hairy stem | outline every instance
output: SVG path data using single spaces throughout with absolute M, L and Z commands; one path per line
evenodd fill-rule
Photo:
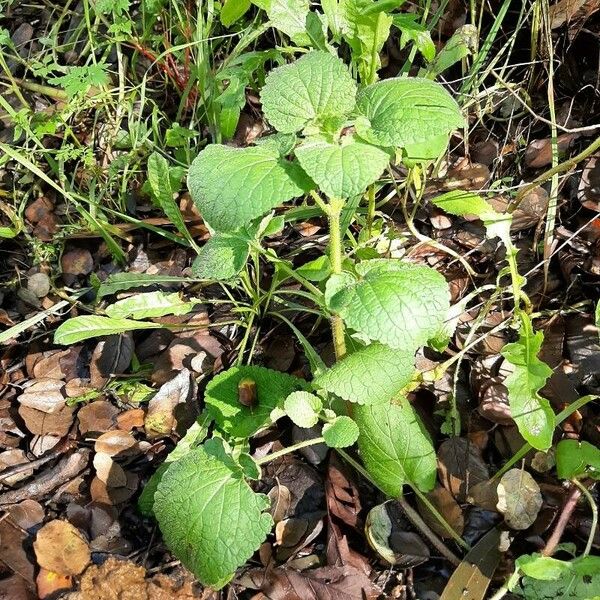
M 333 274 L 342 274 L 342 236 L 340 219 L 343 203 L 343 199 L 331 198 L 328 212 L 330 235 L 330 242 L 329 251 L 332 270 Z M 334 315 L 331 320 L 335 355 L 337 361 L 344 357 L 346 353 L 345 336 L 345 329 L 343 321 L 338 315 Z

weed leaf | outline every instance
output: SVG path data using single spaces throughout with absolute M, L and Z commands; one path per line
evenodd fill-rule
M 313 427 L 319 421 L 319 414 L 322 409 L 322 401 L 318 396 L 304 391 L 298 391 L 292 393 L 285 399 L 284 406 L 285 413 L 298 427 L 307 428 Z
M 560 479 L 570 479 L 582 476 L 591 477 L 595 479 L 600 479 L 600 448 L 586 441 L 579 442 L 576 440 L 569 439 L 567 440 L 561 440 L 557 445 L 555 454 L 557 474 Z
M 357 121 L 356 126 L 358 134 L 369 142 L 385 146 L 395 146 L 402 147 L 425 142 L 444 133 L 449 133 L 465 124 L 457 103 L 443 87 L 432 81 L 420 78 L 394 78 L 376 83 L 365 88 L 359 92 L 357 100 L 358 111 L 364 118 Z
M 261 93 L 261 99 L 265 116 L 271 125 L 281 132 L 293 133 L 301 130 L 310 123 L 321 124 L 332 118 L 336 119 L 345 116 L 355 108 L 356 84 L 344 63 L 327 52 L 312 51 L 296 61 L 273 70 L 268 75 Z
M 237 567 L 241 566 L 257 549 L 271 529 L 273 522 L 269 514 L 264 512 L 270 506 L 266 496 L 254 493 L 244 479 L 241 468 L 232 461 L 212 451 L 212 444 L 196 448 L 171 465 L 163 475 L 154 496 L 154 510 L 164 538 L 170 549 L 205 585 L 220 589 L 231 579 Z
M 309 13 L 309 0 L 253 0 L 254 4 L 265 10 L 272 26 L 289 36 L 297 45 L 308 45 L 309 38 L 305 31 L 305 26 L 306 18 Z
M 132 295 L 106 307 L 106 312 L 109 317 L 116 318 L 128 318 L 137 319 L 154 318 L 169 315 L 181 315 L 189 313 L 194 307 L 197 302 L 191 301 L 189 302 L 182 300 L 178 293 L 167 293 L 160 291 L 156 291 Z
M 111 275 L 103 282 L 101 283 L 97 293 L 97 298 L 100 299 L 106 296 L 114 294 L 118 292 L 140 287 L 145 287 L 155 285 L 169 285 L 186 283 L 191 279 L 182 277 L 165 275 L 151 275 L 143 273 L 125 272 Z
M 379 178 L 388 164 L 390 157 L 387 152 L 377 147 L 349 138 L 344 138 L 341 143 L 332 143 L 322 140 L 310 140 L 295 149 L 295 154 L 301 166 L 325 194 L 330 197 L 341 198 L 348 198 L 364 191 L 368 186 Z
M 330 447 L 335 448 L 343 448 L 353 445 L 357 440 L 359 436 L 359 430 L 358 426 L 354 420 L 348 416 L 342 415 L 335 418 L 332 422 L 326 423 L 323 427 L 322 434 L 326 444 Z
M 233 437 L 246 438 L 272 422 L 271 413 L 276 409 L 282 409 L 287 396 L 295 391 L 303 389 L 306 385 L 302 380 L 291 375 L 266 368 L 257 366 L 233 367 L 213 378 L 207 386 L 205 394 L 205 401 L 209 412 L 221 429 Z M 250 378 L 256 385 L 256 404 L 252 406 L 244 406 L 239 399 L 238 386 L 241 380 Z
M 366 261 L 357 265 L 356 270 L 363 278 L 352 285 L 346 282 L 334 294 L 325 294 L 330 310 L 339 314 L 350 328 L 363 334 L 372 340 L 380 342 L 394 348 L 402 348 L 407 352 L 414 354 L 417 349 L 439 333 L 449 308 L 449 293 L 447 283 L 442 275 L 430 268 L 398 261 L 381 259 Z
M 192 197 L 203 217 L 215 230 L 223 232 L 232 231 L 263 215 L 276 206 L 302 194 L 311 189 L 312 183 L 297 164 L 281 159 L 276 151 L 265 147 L 234 148 L 217 144 L 209 146 L 199 153 L 190 168 L 188 176 L 188 186 Z
M 136 330 L 161 328 L 163 326 L 158 323 L 139 321 L 121 318 L 115 318 L 91 315 L 85 315 L 72 318 L 60 325 L 55 332 L 54 337 L 54 343 L 62 345 L 70 345 L 90 338 L 123 333 Z
M 414 365 L 414 354 L 404 349 L 394 349 L 382 344 L 374 343 L 350 354 L 323 373 L 314 380 L 314 385 L 349 401 L 361 404 L 371 404 L 390 401 L 409 383 L 415 370 Z
M 249 254 L 248 241 L 239 236 L 217 233 L 211 237 L 201 249 L 191 268 L 194 275 L 200 279 L 225 281 L 233 279 L 243 269 Z
M 541 397 L 538 393 L 552 373 L 552 369 L 537 357 L 543 341 L 543 335 L 541 331 L 534 333 L 530 318 L 523 314 L 519 340 L 514 343 L 507 344 L 501 352 L 505 359 L 514 366 L 514 371 L 507 377 L 504 383 L 508 390 L 509 403 L 512 416 L 523 438 L 538 450 L 546 450 L 551 446 L 554 427 L 555 416 L 548 400 Z
M 353 415 L 360 430 L 358 443 L 362 459 L 369 473 L 379 487 L 391 497 L 396 498 L 402 494 L 403 485 L 408 484 L 425 492 L 434 488 L 436 477 L 436 455 L 430 438 L 409 402 L 406 398 L 402 398 L 396 403 L 382 403 L 366 406 L 356 406 Z

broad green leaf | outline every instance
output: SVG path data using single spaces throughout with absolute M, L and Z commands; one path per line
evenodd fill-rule
M 377 147 L 354 139 L 350 136 L 345 136 L 340 143 L 332 143 L 322 140 L 308 140 L 296 148 L 295 154 L 301 166 L 312 179 L 328 197 L 341 198 L 348 198 L 361 193 L 372 183 L 379 178 L 389 163 L 390 157 L 387 152 Z
M 220 20 L 223 26 L 228 27 L 230 26 L 242 17 L 249 9 L 251 5 L 250 0 L 225 0 L 220 13 Z
M 541 397 L 538 392 L 545 385 L 553 370 L 537 357 L 543 341 L 543 333 L 539 331 L 534 333 L 530 318 L 522 313 L 522 323 L 518 342 L 505 345 L 501 353 L 504 358 L 513 366 L 513 371 L 506 379 L 504 383 L 508 390 L 508 398 L 512 416 L 523 438 L 538 450 L 546 450 L 551 446 L 554 428 L 555 416 L 548 400 Z
M 162 328 L 161 324 L 157 323 L 118 318 L 89 315 L 85 315 L 72 318 L 66 321 L 57 328 L 54 335 L 54 343 L 62 345 L 70 345 L 90 338 L 123 333 L 136 330 Z
M 321 5 L 328 24 L 329 29 L 333 36 L 335 42 L 340 43 L 342 34 L 346 34 L 350 33 L 350 24 L 347 19 L 346 4 L 346 0 L 322 0 Z
M 236 148 L 214 144 L 201 151 L 191 165 L 188 176 L 188 185 L 192 198 L 205 220 L 217 231 L 232 231 L 263 215 L 276 206 L 303 194 L 311 188 L 312 184 L 298 165 L 281 158 L 276 151 L 263 147 Z
M 544 579 L 527 576 L 522 579 L 522 590 L 514 590 L 522 595 L 527 600 L 597 600 L 600 596 L 600 556 L 585 556 L 569 561 L 563 561 L 570 567 L 554 579 Z M 545 577 L 555 576 L 558 570 L 555 565 Z M 528 568 L 533 569 L 533 565 Z
M 380 342 L 394 348 L 402 348 L 409 353 L 414 353 L 417 349 L 439 333 L 449 309 L 449 293 L 448 286 L 443 276 L 431 268 L 390 259 L 366 261 L 357 265 L 356 270 L 363 277 L 353 285 L 346 283 L 334 294 L 325 294 L 330 310 L 339 314 L 350 328 L 361 333 L 372 340 Z
M 100 299 L 106 296 L 114 294 L 121 291 L 125 291 L 133 288 L 144 287 L 155 285 L 171 285 L 189 282 L 189 278 L 175 276 L 161 275 L 150 275 L 143 273 L 117 273 L 108 277 L 100 286 L 97 293 L 97 298 Z
M 178 293 L 167 293 L 160 291 L 132 295 L 107 306 L 105 310 L 108 316 L 112 318 L 128 318 L 137 319 L 154 318 L 169 315 L 182 315 L 190 312 L 198 301 L 183 301 Z
M 431 138 L 424 142 L 406 145 L 403 149 L 403 163 L 408 167 L 412 167 L 416 164 L 425 163 L 435 160 L 445 151 L 448 145 L 448 134 L 442 134 L 442 135 Z
M 393 14 L 393 25 L 401 30 L 400 46 L 401 49 L 405 47 L 409 41 L 413 41 L 416 47 L 426 60 L 430 63 L 435 57 L 436 50 L 430 32 L 425 26 L 415 22 L 417 15 L 405 13 Z
M 240 236 L 217 233 L 211 237 L 201 249 L 192 266 L 192 271 L 195 277 L 206 280 L 213 280 L 224 281 L 232 279 L 243 269 L 249 254 L 249 248 L 247 240 Z
M 155 492 L 162 477 L 171 464 L 187 455 L 191 450 L 203 442 L 206 438 L 211 420 L 205 410 L 198 418 L 196 422 L 190 427 L 184 436 L 167 456 L 165 460 L 153 474 L 144 487 L 137 502 L 137 506 L 141 513 L 147 516 L 153 515 L 154 497 Z
M 419 78 L 392 78 L 370 85 L 360 91 L 357 98 L 358 113 L 363 116 L 357 120 L 356 127 L 358 134 L 369 142 L 385 146 L 403 147 L 408 145 L 421 143 L 464 126 L 464 120 L 457 104 L 447 91 L 440 85 L 427 79 Z
M 319 419 L 319 414 L 322 409 L 322 401 L 318 396 L 304 391 L 292 392 L 285 400 L 284 405 L 285 412 L 292 421 L 298 426 L 304 428 L 309 428 L 315 426 Z
M 343 117 L 355 108 L 356 84 L 344 62 L 325 51 L 312 51 L 294 62 L 275 69 L 268 74 L 261 94 L 261 98 L 264 114 L 271 125 L 281 132 L 294 133 L 301 130 L 309 124 L 319 125 L 329 119 Z
M 148 159 L 148 179 L 154 198 L 171 222 L 183 236 L 186 240 L 191 241 L 190 234 L 185 224 L 182 214 L 173 197 L 174 191 L 178 191 L 172 189 L 169 173 L 171 168 L 166 158 L 157 152 L 153 152 Z
M 278 133 L 280 132 L 265 136 L 256 140 L 255 145 L 271 149 L 277 151 L 280 156 L 283 157 L 288 156 L 293 150 L 297 142 L 297 136 L 293 133 Z
M 555 454 L 557 474 L 560 479 L 570 479 L 580 477 L 584 475 L 596 479 L 600 479 L 600 448 L 586 441 L 579 442 L 576 440 L 569 439 L 567 440 L 561 440 L 557 445 Z
M 211 448 L 206 445 L 197 448 L 172 464 L 164 474 L 156 490 L 154 510 L 165 542 L 178 559 L 197 576 L 204 585 L 219 589 L 231 580 L 237 568 L 245 563 L 265 539 L 273 524 L 271 516 L 265 512 L 269 505 L 268 497 L 254 493 L 244 479 L 242 469 L 233 462 L 213 453 Z
M 309 44 L 309 38 L 305 31 L 305 26 L 306 18 L 309 12 L 309 0 L 253 0 L 254 4 L 266 11 L 267 15 L 272 26 L 289 36 L 295 43 L 302 46 Z
M 315 379 L 314 383 L 315 387 L 324 389 L 346 400 L 360 404 L 372 404 L 382 402 L 388 402 L 398 394 L 411 380 L 415 370 L 414 363 L 414 354 L 403 348 L 393 349 L 380 343 L 373 343 L 345 357 Z
M 276 409 L 282 409 L 286 398 L 294 391 L 303 390 L 306 386 L 306 382 L 288 374 L 257 366 L 233 367 L 213 378 L 207 386 L 205 394 L 205 402 L 208 409 L 218 426 L 232 437 L 241 438 L 247 438 L 272 422 L 271 413 Z M 247 407 L 239 403 L 238 386 L 241 380 L 247 378 L 255 381 L 257 393 L 257 402 L 255 406 Z
M 436 455 L 430 438 L 406 397 L 400 399 L 395 403 L 380 403 L 372 405 L 354 407 L 353 415 L 360 431 L 358 442 L 361 456 L 367 470 L 379 487 L 392 498 L 400 497 L 404 485 L 408 484 L 425 492 L 433 489 L 436 479 Z
M 297 274 L 310 281 L 320 282 L 326 279 L 331 274 L 331 266 L 329 257 L 326 254 L 319 257 L 302 265 L 296 269 Z
M 544 556 L 538 553 L 520 556 L 515 562 L 515 566 L 525 575 L 535 579 L 548 581 L 555 580 L 565 575 L 568 575 L 571 570 L 571 563 L 563 560 L 558 560 L 548 556 Z
M 343 448 L 353 445 L 357 440 L 359 436 L 359 430 L 358 426 L 354 420 L 348 416 L 342 415 L 335 418 L 332 422 L 326 423 L 323 427 L 322 434 L 326 444 L 332 448 Z

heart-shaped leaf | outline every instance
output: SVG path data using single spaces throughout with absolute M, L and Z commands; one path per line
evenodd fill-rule
M 463 126 L 464 120 L 457 104 L 447 91 L 440 85 L 428 79 L 418 78 L 392 78 L 368 86 L 360 91 L 357 98 L 358 111 L 364 118 L 357 121 L 356 125 L 358 134 L 369 142 L 381 145 L 402 147 L 412 144 L 422 143 Z
M 154 510 L 165 541 L 173 553 L 206 585 L 218 589 L 224 586 L 233 576 L 236 569 L 249 559 L 270 532 L 273 522 L 271 516 L 265 512 L 269 505 L 266 495 L 254 493 L 244 479 L 242 470 L 234 461 L 212 450 L 211 445 L 207 444 L 191 451 L 179 460 L 171 464 L 162 476 L 154 496 Z
M 237 148 L 214 144 L 201 151 L 190 167 L 188 178 L 188 186 L 192 197 L 203 217 L 215 230 L 224 232 L 232 231 L 263 215 L 276 206 L 310 190 L 313 184 L 297 164 L 284 159 L 272 148 L 261 146 Z
M 375 146 L 346 137 L 339 143 L 332 143 L 322 140 L 309 140 L 295 149 L 295 154 L 301 166 L 325 194 L 330 197 L 341 198 L 348 198 L 364 191 L 368 186 L 379 178 L 388 164 L 390 158 L 387 152 Z
M 312 51 L 296 61 L 273 70 L 268 75 L 261 93 L 261 99 L 265 116 L 271 125 L 281 132 L 293 133 L 301 130 L 310 123 L 320 124 L 330 119 L 339 119 L 354 109 L 356 97 L 356 84 L 344 62 L 324 51 Z

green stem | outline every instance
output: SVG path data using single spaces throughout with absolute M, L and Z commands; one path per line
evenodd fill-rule
M 588 503 L 592 512 L 592 522 L 586 546 L 582 556 L 588 556 L 591 550 L 595 536 L 598 523 L 598 509 L 596 503 L 586 486 L 576 479 L 572 479 L 572 483 L 577 486 Z
M 591 401 L 599 399 L 599 396 L 591 395 L 587 395 L 579 399 L 572 403 L 555 416 L 555 427 L 557 427 L 572 414 Z M 490 481 L 495 481 L 504 475 L 509 469 L 526 455 L 533 447 L 527 442 L 513 456 L 491 479 Z
M 264 464 L 298 450 L 309 446 L 319 444 L 325 441 L 323 437 L 319 437 L 299 442 L 291 446 L 287 447 L 263 457 L 254 461 L 259 465 Z
M 367 194 L 368 203 L 367 208 L 366 223 L 369 240 L 371 237 L 376 205 L 375 200 L 375 187 L 373 183 L 368 189 Z
M 332 270 L 333 274 L 342 274 L 342 237 L 340 217 L 343 204 L 343 199 L 331 198 L 328 212 L 330 235 L 330 240 L 329 251 Z M 345 329 L 343 321 L 340 316 L 334 315 L 331 320 L 335 355 L 337 361 L 344 357 L 346 353 L 345 336 Z

